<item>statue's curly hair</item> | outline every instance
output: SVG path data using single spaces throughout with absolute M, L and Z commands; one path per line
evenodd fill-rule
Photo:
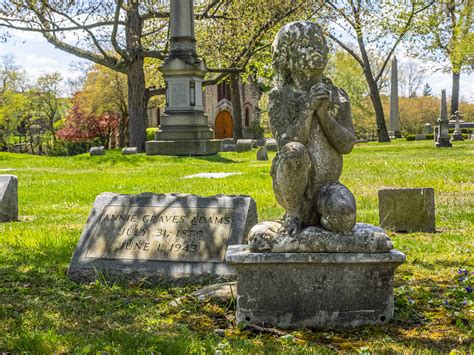
M 277 83 L 281 85 L 293 83 L 295 73 L 292 73 L 292 66 L 300 60 L 307 61 L 314 70 L 322 71 L 327 63 L 328 49 L 327 43 L 320 26 L 313 22 L 307 21 L 298 21 L 296 22 L 288 23 L 279 30 L 272 45 L 272 64 L 276 74 Z

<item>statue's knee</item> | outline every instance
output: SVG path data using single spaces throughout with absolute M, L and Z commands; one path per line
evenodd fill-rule
M 311 162 L 307 148 L 302 144 L 298 142 L 290 142 L 283 147 L 278 154 L 278 163 L 290 169 L 295 169 L 294 172 L 296 172 L 310 168 Z
M 322 187 L 319 192 L 318 205 L 318 212 L 321 217 L 320 222 L 323 227 L 334 232 L 350 232 L 356 223 L 356 203 L 353 194 L 343 185 L 339 183 L 330 183 Z

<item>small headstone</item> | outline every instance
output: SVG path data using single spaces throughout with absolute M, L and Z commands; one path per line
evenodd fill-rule
M 433 134 L 433 128 L 432 124 L 428 123 L 426 123 L 423 128 L 422 130 L 422 134 L 426 134 L 425 135 L 429 134 Z
M 259 149 L 257 152 L 257 160 L 262 161 L 267 161 L 268 159 L 268 155 L 267 148 L 268 147 L 264 146 L 260 148 Z
M 201 173 L 184 176 L 183 179 L 203 178 L 218 179 L 220 179 L 235 175 L 240 175 L 243 173 L 237 172 L 233 172 L 227 173 L 221 172 L 219 173 Z
M 221 151 L 224 152 L 233 152 L 237 151 L 236 144 L 225 144 L 221 146 Z
M 251 227 L 257 223 L 256 203 L 251 197 L 218 195 L 210 197 L 172 194 L 161 195 L 149 193 L 134 195 L 124 195 L 109 193 L 103 193 L 97 197 L 70 264 L 68 274 L 71 279 L 78 281 L 92 281 L 100 274 L 114 278 L 133 280 L 147 278 L 150 282 L 205 277 L 227 277 L 234 274 L 234 269 L 225 263 L 225 255 L 228 245 L 242 244 Z
M 452 114 L 452 118 L 455 119 L 455 129 L 452 135 L 451 140 L 452 141 L 462 141 L 465 139 L 464 138 L 460 129 L 460 119 L 463 117 L 457 110 L 453 116 Z
M 232 144 L 233 146 L 234 142 L 234 139 L 232 138 L 226 138 L 221 140 L 221 151 L 224 151 L 224 147 L 227 145 Z
M 137 147 L 127 147 L 122 149 L 122 155 L 134 155 L 138 153 L 138 151 Z
M 259 138 L 261 139 L 256 139 L 256 145 L 257 147 L 261 147 L 265 145 L 266 140 L 263 138 Z
M 425 140 L 426 140 L 426 135 L 424 134 L 416 134 L 415 139 L 416 141 Z
M 254 144 L 252 139 L 238 139 L 236 145 L 236 151 L 239 152 L 243 152 L 252 150 Z
M 379 221 L 381 227 L 393 229 L 398 232 L 435 232 L 435 213 L 434 188 L 407 188 L 405 189 L 383 189 L 378 192 L 379 204 Z
M 277 151 L 278 149 L 277 143 L 275 139 L 271 138 L 266 140 L 266 146 L 268 151 Z
M 18 221 L 18 180 L 17 176 L 11 175 L 0 175 L 0 223 L 3 222 Z
M 90 156 L 100 156 L 105 155 L 105 147 L 103 146 L 99 146 L 101 147 L 91 147 L 90 150 Z
M 473 141 L 474 141 L 474 132 L 473 132 L 470 137 L 470 140 Z

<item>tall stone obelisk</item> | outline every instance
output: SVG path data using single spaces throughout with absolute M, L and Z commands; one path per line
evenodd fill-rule
M 165 112 L 166 116 L 162 117 L 160 126 L 154 141 L 147 142 L 146 149 L 147 155 L 209 155 L 218 153 L 220 149 L 220 140 L 215 140 L 213 130 L 209 127 L 207 117 L 204 113 L 202 98 L 203 100 L 202 83 L 207 70 L 203 61 L 198 58 L 196 51 L 196 42 L 194 32 L 194 19 L 193 0 L 170 0 L 170 52 L 160 69 L 163 75 L 166 86 L 166 107 Z
M 438 122 L 438 126 L 436 143 L 436 147 L 452 147 L 449 136 L 449 122 L 447 110 L 446 91 L 442 89 L 442 94 L 440 108 L 440 116 L 437 121 Z
M 390 138 L 401 138 L 399 119 L 399 110 L 398 87 L 398 75 L 397 60 L 395 56 L 392 61 L 391 72 L 391 82 L 390 105 L 390 127 L 389 134 Z

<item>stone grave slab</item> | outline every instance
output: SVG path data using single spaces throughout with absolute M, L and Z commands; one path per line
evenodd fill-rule
M 0 223 L 3 222 L 18 221 L 18 180 L 17 176 L 11 175 L 0 175 Z
M 101 156 L 105 155 L 105 147 L 103 146 L 99 146 L 101 147 L 91 147 L 90 150 L 90 156 Z
M 403 189 L 383 189 L 378 192 L 379 204 L 379 222 L 381 227 L 392 229 L 398 232 L 435 232 L 435 213 L 434 188 L 405 188 Z
M 121 152 L 122 155 L 134 155 L 138 153 L 138 151 L 137 147 L 125 147 L 127 148 L 123 148 Z
M 109 193 L 103 193 L 97 197 L 72 259 L 68 272 L 70 278 L 77 281 L 90 281 L 96 279 L 99 274 L 107 278 L 131 280 L 146 279 L 150 282 L 161 282 L 179 279 L 185 282 L 207 277 L 216 278 L 226 278 L 235 274 L 234 269 L 225 263 L 225 255 L 228 245 L 241 244 L 251 227 L 257 223 L 256 203 L 251 197 L 218 195 L 210 197 L 191 195 L 168 194 L 164 195 L 145 193 L 137 195 L 124 195 Z

